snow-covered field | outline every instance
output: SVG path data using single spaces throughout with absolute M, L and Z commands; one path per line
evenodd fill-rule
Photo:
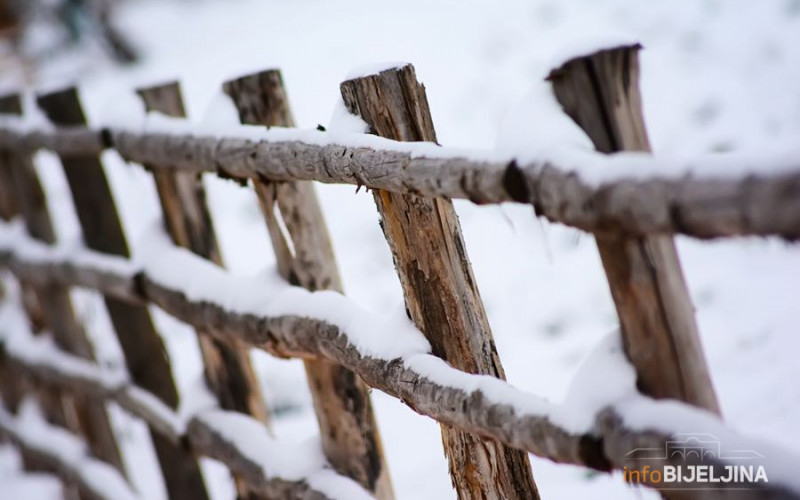
M 727 152 L 754 154 L 800 148 L 800 2 L 796 0 L 686 0 L 666 2 L 607 0 L 411 1 L 393 4 L 356 0 L 310 0 L 148 1 L 131 2 L 119 12 L 119 22 L 147 56 L 136 68 L 120 69 L 83 54 L 52 62 L 39 77 L 42 87 L 78 77 L 91 120 L 103 120 L 135 86 L 180 77 L 191 117 L 202 120 L 225 78 L 269 67 L 281 67 L 299 127 L 326 126 L 339 99 L 338 84 L 353 67 L 384 61 L 412 61 L 426 86 L 440 143 L 445 145 L 514 150 L 552 148 L 540 83 L 556 57 L 591 40 L 622 36 L 642 41 L 642 86 L 648 130 L 657 156 L 688 156 Z M 530 207 L 514 205 L 482 207 L 456 202 L 470 255 L 510 383 L 554 400 L 562 399 L 579 363 L 617 321 L 592 237 L 536 219 Z M 800 453 L 800 366 L 795 359 L 800 347 L 800 248 L 776 240 L 742 239 L 704 244 L 679 237 L 678 245 L 723 414 L 735 427 Z M 388 313 L 402 307 L 402 296 L 371 196 L 347 186 L 318 186 L 348 295 L 369 309 Z M 375 390 L 373 398 L 398 498 L 419 499 L 453 498 L 436 423 Z M 226 263 L 234 272 L 253 275 L 275 261 L 252 193 L 229 182 L 207 177 L 212 208 Z M 257 352 L 256 360 L 279 435 L 310 436 L 317 430 L 300 363 L 275 360 Z M 557 465 L 532 457 L 534 474 L 544 499 L 649 498 L 653 493 L 631 489 L 616 475 L 592 474 L 581 468 Z M 107 165 L 134 250 L 159 213 L 153 184 L 140 168 L 126 166 L 110 152 Z M 148 463 L 143 428 L 114 411 L 137 487 L 148 498 L 163 498 L 163 489 Z M 185 326 L 156 312 L 182 386 L 189 391 L 200 375 L 196 343 Z M 38 159 L 62 238 L 77 239 L 75 216 L 68 208 L 68 192 L 53 156 L 42 152 Z M 19 464 L 7 448 L 0 453 L 0 498 L 51 498 L 59 491 L 51 482 L 28 476 L 10 481 Z M 119 362 L 119 352 L 107 341 L 108 321 L 96 298 L 85 292 L 76 294 L 80 310 L 108 363 Z M 234 498 L 217 465 L 208 465 L 217 498 Z

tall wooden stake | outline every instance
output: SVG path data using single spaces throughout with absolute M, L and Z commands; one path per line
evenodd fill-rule
M 111 321 L 116 332 L 132 379 L 136 384 L 158 396 L 164 403 L 173 408 L 178 407 L 178 394 L 162 340 L 156 331 L 146 306 L 132 305 L 111 297 L 104 297 Z M 101 161 L 98 156 L 62 158 L 63 167 L 72 195 L 85 243 L 91 250 L 129 258 L 129 249 Z M 208 498 L 197 461 L 188 451 L 171 443 L 157 433 L 150 431 L 170 498 L 203 500 Z M 37 99 L 39 105 L 53 123 L 60 126 L 85 125 L 86 121 L 75 87 L 41 96 Z
M 631 237 L 616 233 L 597 233 L 596 240 L 619 317 L 625 350 L 637 371 L 639 389 L 644 393 L 657 398 L 670 398 L 684 401 L 719 414 L 719 408 L 701 346 L 693 308 L 672 236 Z M 571 60 L 549 75 L 556 96 L 567 114 L 588 134 L 598 151 L 605 153 L 624 151 L 651 151 L 643 116 L 638 81 L 639 73 L 638 46 L 624 46 Z
M 381 218 L 381 225 L 392 252 L 403 290 L 408 314 L 430 341 L 434 353 L 458 369 L 471 373 L 505 378 L 464 244 L 459 222 L 450 200 L 425 198 L 375 190 L 374 196 Z M 374 134 L 395 140 L 437 142 L 424 88 L 417 80 L 413 66 L 405 66 L 342 82 L 341 91 L 346 107 L 366 122 Z M 442 425 L 444 448 L 449 461 L 451 478 L 460 499 L 524 499 L 539 498 L 527 456 L 524 452 Z
M 350 371 L 340 366 L 324 361 L 305 361 L 305 367 L 320 428 L 324 452 L 331 463 L 340 473 L 350 476 L 382 500 L 390 500 L 394 496 L 367 388 L 363 381 Z M 286 182 L 278 183 L 255 181 L 255 188 L 275 252 L 280 273 L 287 281 L 310 290 L 328 290 L 343 291 L 328 232 L 312 182 Z M 294 123 L 280 72 L 276 70 L 269 70 L 226 82 L 223 89 L 233 99 L 243 123 L 259 125 L 293 127 Z M 281 217 L 289 234 L 284 234 L 279 222 Z

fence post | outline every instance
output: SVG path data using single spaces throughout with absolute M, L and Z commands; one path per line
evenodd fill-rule
M 25 223 L 27 231 L 31 236 L 45 243 L 52 244 L 56 242 L 55 232 L 47 205 L 47 201 L 30 154 L 5 152 L 4 157 L 3 175 L 9 174 L 8 178 L 1 179 L 3 183 L 10 181 L 11 193 Z M 68 289 L 60 286 L 33 287 L 33 294 L 41 310 L 44 325 L 52 334 L 59 347 L 78 356 L 91 360 L 95 359 L 94 350 L 84 330 L 75 316 Z M 77 421 L 70 427 L 86 436 L 91 453 L 112 465 L 125 475 L 121 455 L 104 404 L 76 396 L 62 395 L 61 400 L 67 414 L 74 414 Z M 22 115 L 21 97 L 17 95 L 4 99 L 0 111 L 7 110 Z
M 323 449 L 327 458 L 337 471 L 354 479 L 382 500 L 391 500 L 394 496 L 367 387 L 360 378 L 343 367 L 323 360 L 304 360 L 305 368 L 321 433 Z M 256 180 L 254 185 L 275 252 L 279 271 L 287 281 L 310 290 L 332 290 L 343 292 L 332 245 L 312 182 L 282 182 L 278 183 Z M 268 70 L 226 82 L 223 87 L 237 107 L 241 121 L 246 124 L 290 127 L 294 125 L 280 70 Z M 278 217 L 282 218 L 288 231 L 285 235 L 278 222 Z
M 186 248 L 222 267 L 222 258 L 219 250 L 211 217 L 206 201 L 206 194 L 199 174 L 162 169 L 149 169 L 153 173 L 160 200 L 166 227 L 175 244 Z M 268 426 L 269 415 L 250 361 L 248 349 L 234 340 L 228 343 L 216 339 L 204 331 L 197 331 L 204 363 L 206 380 L 223 409 L 249 414 Z M 180 86 L 177 81 L 166 84 L 137 90 L 148 111 L 155 111 L 172 117 L 186 117 Z M 241 498 L 259 498 L 258 495 L 248 493 L 246 485 L 237 479 L 237 490 Z
M 403 290 L 408 314 L 430 341 L 434 353 L 456 368 L 470 373 L 505 378 L 464 244 L 459 222 L 450 200 L 425 198 L 374 190 L 374 196 L 381 218 L 381 225 L 392 252 Z M 400 141 L 437 141 L 424 88 L 417 80 L 413 66 L 406 65 L 342 82 L 341 91 L 346 106 L 350 112 L 361 117 L 376 135 Z M 452 481 L 461 499 L 522 499 L 539 498 L 526 453 L 443 425 L 442 433 Z
M 638 237 L 609 232 L 595 234 L 599 251 L 619 317 L 625 350 L 637 372 L 639 390 L 655 398 L 671 398 L 684 401 L 719 414 L 719 407 L 705 360 L 694 316 L 693 308 L 672 236 L 661 235 Z M 643 117 L 638 79 L 639 75 L 638 45 L 614 48 L 571 60 L 552 72 L 548 78 L 552 83 L 555 95 L 566 113 L 588 134 L 598 151 L 605 153 L 624 151 L 651 151 Z
M 105 302 L 113 326 L 117 334 L 132 380 L 138 385 L 154 394 L 173 409 L 178 407 L 178 394 L 162 340 L 156 331 L 146 306 L 128 304 L 112 297 L 105 297 Z M 82 231 L 84 242 L 92 250 L 129 258 L 129 249 L 101 161 L 98 156 L 61 158 Z M 188 451 L 172 443 L 151 430 L 151 435 L 161 467 L 169 497 L 177 499 L 188 498 L 202 500 L 208 498 L 198 464 Z M 86 121 L 76 87 L 37 97 L 39 106 L 54 124 L 60 126 L 85 125 Z

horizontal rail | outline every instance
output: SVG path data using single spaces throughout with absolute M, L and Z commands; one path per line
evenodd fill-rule
M 249 126 L 246 134 L 222 137 L 184 132 L 186 126 L 167 132 L 138 132 L 110 129 L 67 128 L 28 132 L 12 126 L 0 126 L 0 149 L 48 149 L 65 156 L 95 155 L 113 146 L 125 160 L 154 167 L 213 173 L 234 179 L 303 180 L 353 185 L 430 197 L 465 199 L 478 203 L 522 202 L 533 206 L 537 214 L 550 220 L 590 232 L 623 232 L 631 234 L 676 233 L 704 239 L 745 235 L 762 236 L 775 235 L 791 241 L 800 238 L 800 160 L 794 168 L 714 176 L 697 169 L 692 175 L 661 172 L 658 161 L 643 156 L 625 160 L 640 165 L 641 172 L 653 172 L 651 178 L 641 179 L 641 173 L 634 176 L 628 167 L 623 173 L 593 182 L 570 166 L 547 160 L 523 164 L 512 160 L 478 159 L 450 154 L 447 149 L 355 135 L 346 137 L 323 132 L 279 130 L 255 131 Z M 611 161 L 602 156 L 585 154 L 584 162 Z
M 154 430 L 173 443 L 186 446 L 196 454 L 223 461 L 237 477 L 244 481 L 250 491 L 271 498 L 311 498 L 320 500 L 341 498 L 366 499 L 373 498 L 356 482 L 333 471 L 320 461 L 321 450 L 308 449 L 308 470 L 281 472 L 281 449 L 295 448 L 295 454 L 300 443 L 284 443 L 269 436 L 267 428 L 249 416 L 212 407 L 196 409 L 194 415 L 182 415 L 166 406 L 154 395 L 134 385 L 122 373 L 115 373 L 97 364 L 72 355 L 55 347 L 42 337 L 34 339 L 28 331 L 3 335 L 0 353 L 4 360 L 20 372 L 56 387 L 101 401 L 113 401 L 133 415 L 140 418 Z M 28 436 L 14 430 L 13 417 L 0 411 L 0 429 L 37 456 L 43 456 L 58 470 L 66 469 L 69 476 L 81 478 L 85 471 L 76 470 L 74 465 L 57 461 L 47 449 L 26 444 Z M 120 497 L 114 493 L 93 491 L 94 495 L 104 500 L 115 500 Z M 231 434 L 226 428 L 238 427 L 247 431 Z M 256 454 L 248 453 L 255 448 L 261 451 Z M 73 435 L 73 441 L 82 441 L 79 437 Z M 121 476 L 117 483 L 125 483 Z
M 561 463 L 581 465 L 603 471 L 634 465 L 629 452 L 638 448 L 663 448 L 666 442 L 687 431 L 712 434 L 737 444 L 737 449 L 764 449 L 767 445 L 757 444 L 730 431 L 716 416 L 674 401 L 654 401 L 635 392 L 635 377 L 620 352 L 610 368 L 607 361 L 602 370 L 584 375 L 590 381 L 609 376 L 610 371 L 629 373 L 628 387 L 617 388 L 612 398 L 586 407 L 583 401 L 568 401 L 560 406 L 526 394 L 495 378 L 466 374 L 450 367 L 426 352 L 415 351 L 389 359 L 370 353 L 366 340 L 329 321 L 291 314 L 264 317 L 242 306 L 214 300 L 200 291 L 162 283 L 170 278 L 151 275 L 146 264 L 143 270 L 124 272 L 125 260 L 87 252 L 76 258 L 54 251 L 48 255 L 48 247 L 32 240 L 20 241 L 19 236 L 13 245 L 0 245 L 0 264 L 9 267 L 20 279 L 90 287 L 121 299 L 155 304 L 179 319 L 225 338 L 235 338 L 249 345 L 283 357 L 324 358 L 353 370 L 369 385 L 401 400 L 414 410 L 449 425 Z M 228 274 L 203 259 L 173 249 L 157 248 L 156 253 L 168 268 L 179 267 L 214 291 L 242 288 L 238 282 L 229 282 Z M 756 486 L 760 498 L 800 498 L 800 480 L 790 471 L 800 466 L 800 459 L 781 450 L 769 448 L 769 468 L 777 467 L 769 483 Z M 735 489 L 703 490 L 693 498 L 731 498 L 737 493 Z M 702 464 L 731 465 L 726 460 L 717 458 Z M 673 457 L 665 462 L 674 466 L 688 463 Z M 305 292 L 306 303 L 321 295 Z M 332 297 L 331 292 L 321 292 L 326 301 Z M 25 252 L 16 251 L 12 246 L 21 245 Z M 374 333 L 381 343 L 380 327 Z M 253 289 L 254 300 L 262 297 Z M 618 379 L 608 384 L 622 384 Z

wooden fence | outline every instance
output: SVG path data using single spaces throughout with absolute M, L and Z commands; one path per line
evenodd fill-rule
M 0 433 L 18 445 L 28 467 L 59 473 L 68 490 L 92 499 L 139 498 L 129 484 L 104 403 L 113 401 L 148 424 L 170 499 L 208 498 L 197 459 L 204 455 L 228 465 L 241 498 L 394 498 L 368 391 L 376 387 L 440 422 L 451 477 L 460 499 L 539 498 L 527 453 L 600 471 L 629 470 L 649 463 L 630 454 L 638 448 L 662 449 L 691 423 L 693 432 L 735 436 L 722 422 L 672 235 L 712 238 L 740 235 L 776 235 L 792 241 L 800 236 L 800 168 L 739 177 L 663 176 L 636 180 L 623 176 L 592 184 L 564 167 L 543 161 L 531 164 L 448 155 L 445 148 L 400 142 L 437 142 L 424 90 L 410 64 L 343 82 L 340 89 L 347 109 L 384 140 L 275 129 L 218 137 L 177 126 L 153 130 L 88 127 L 75 88 L 38 96 L 38 106 L 56 127 L 30 128 L 7 118 L 0 127 L 0 207 L 4 219 L 20 216 L 27 235 L 4 225 L 0 262 L 18 278 L 30 331 L 5 333 L 0 368 L 4 406 L 0 413 Z M 462 197 L 478 203 L 531 203 L 537 215 L 594 233 L 619 317 L 623 352 L 637 376 L 625 395 L 574 410 L 524 394 L 507 385 L 451 200 Z M 334 293 L 298 293 L 342 290 L 334 253 L 311 181 L 355 184 L 372 190 L 403 289 L 407 313 L 419 331 L 379 322 Z M 605 50 L 566 62 L 549 77 L 564 111 L 586 132 L 599 152 L 650 151 L 639 98 L 637 46 Z M 254 281 L 244 285 L 225 272 L 200 176 L 211 172 L 255 188 L 282 277 L 295 288 L 276 290 Z M 270 433 L 268 403 L 261 398 L 247 354 L 250 347 L 304 360 L 327 463 L 296 470 L 282 464 L 280 452 L 290 445 Z M 160 258 L 140 265 L 129 260 L 129 249 L 99 155 L 110 148 L 153 173 L 170 242 L 153 243 Z M 162 342 L 146 306 L 154 305 L 197 329 L 208 387 L 220 406 L 187 414 L 179 409 L 179 395 Z M 288 99 L 279 71 L 273 69 L 227 82 L 222 86 L 247 126 L 294 127 Z M 38 148 L 60 155 L 87 250 L 65 252 L 57 244 L 48 205 L 31 159 Z M 68 298 L 71 286 L 100 291 L 126 360 L 126 374 L 100 367 Z M 671 498 L 800 498 L 800 487 L 794 475 L 768 469 L 770 482 L 721 484 L 714 490 L 685 489 L 664 493 Z M 138 90 L 146 108 L 179 119 L 186 115 L 177 83 Z M 22 399 L 34 393 L 46 419 L 32 435 L 22 423 L 32 417 Z M 19 95 L 0 100 L 0 112 L 22 114 Z M 771 449 L 767 463 L 800 464 L 795 456 Z M 48 443 L 65 439 L 64 428 L 78 451 L 68 454 Z M 701 462 L 721 468 L 736 461 L 715 455 Z M 668 456 L 665 465 L 693 465 L 692 459 Z M 759 444 L 737 435 L 737 445 L 759 449 Z M 234 301 L 235 290 L 247 290 L 248 300 Z M 657 415 L 644 423 L 630 415 Z M 613 347 L 597 355 L 615 358 Z M 42 340 L 49 331 L 55 345 Z

